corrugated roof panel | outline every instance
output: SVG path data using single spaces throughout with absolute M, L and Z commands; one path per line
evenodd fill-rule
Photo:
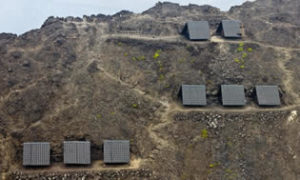
M 224 37 L 233 38 L 240 38 L 242 36 L 241 33 L 241 25 L 240 21 L 232 20 L 222 20 L 222 26 L 224 33 Z
M 187 24 L 188 36 L 190 40 L 208 40 L 210 37 L 210 32 L 209 25 L 207 21 L 188 21 Z
M 222 102 L 224 106 L 244 106 L 246 103 L 244 88 L 244 86 L 242 85 L 221 85 L 222 98 Z
M 31 145 L 30 145 L 26 143 L 24 143 L 23 146 L 23 164 L 24 166 L 32 164 L 31 163 Z
M 181 89 L 182 91 L 182 101 L 183 105 L 190 106 L 203 106 L 207 105 L 206 94 L 206 89 L 205 85 L 182 85 Z
M 91 162 L 90 146 L 90 142 L 88 141 L 64 141 L 64 163 L 67 164 L 90 164 Z
M 130 142 L 127 140 L 105 140 L 104 143 L 104 162 L 107 163 L 129 163 L 130 159 Z
M 29 142 L 23 144 L 23 165 L 26 166 L 46 166 L 50 165 L 50 143 L 44 142 Z
M 281 104 L 280 99 L 279 91 L 278 90 L 278 86 L 274 85 L 260 85 L 256 86 L 256 92 L 258 104 L 262 106 L 279 106 Z

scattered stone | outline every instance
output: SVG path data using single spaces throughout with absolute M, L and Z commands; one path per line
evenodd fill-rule
M 25 60 L 22 65 L 25 67 L 30 67 L 30 61 L 29 60 Z

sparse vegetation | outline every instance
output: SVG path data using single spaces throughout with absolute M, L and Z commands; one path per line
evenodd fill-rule
M 234 61 L 239 64 L 240 69 L 244 69 L 245 67 L 245 59 L 250 55 L 247 53 L 248 51 L 250 54 L 253 50 L 252 48 L 248 48 L 247 47 L 247 52 L 245 52 L 246 51 L 244 47 L 244 43 L 242 42 L 241 42 L 236 50 L 239 56 L 239 57 L 234 58 Z
M 102 115 L 100 114 L 98 114 L 96 115 L 97 119 L 103 118 L 102 117 Z
M 159 76 L 158 80 L 161 81 L 162 81 L 166 78 L 165 77 L 162 73 L 164 68 L 163 69 L 163 65 L 161 61 L 159 60 L 158 60 L 160 56 L 161 50 L 159 49 L 160 50 L 156 50 L 153 56 L 153 59 L 157 60 L 156 62 L 158 66 Z
M 157 63 L 159 67 L 159 71 L 162 72 L 163 68 L 163 66 L 161 62 L 162 61 L 157 61 Z
M 156 59 L 160 57 L 160 54 L 161 50 L 156 50 L 156 51 L 153 56 L 154 59 Z
M 138 109 L 138 104 L 134 103 L 133 105 L 132 103 L 132 107 L 136 109 L 137 107 Z
M 240 60 L 237 58 L 235 58 L 234 61 L 238 63 L 240 63 Z
M 191 61 L 189 62 L 193 63 L 197 60 L 195 59 L 191 59 Z
M 180 64 L 186 62 L 186 59 L 184 58 L 180 58 L 178 61 Z
M 213 163 L 209 164 L 210 169 L 211 168 L 214 168 L 220 165 L 220 162 L 215 162 L 217 163 Z
M 159 79 L 161 81 L 163 81 L 165 77 L 164 76 L 163 74 L 160 74 Z
M 203 129 L 201 132 L 201 137 L 204 139 L 208 138 L 208 133 L 207 129 Z
M 244 51 L 243 47 L 238 47 L 237 50 L 239 52 L 243 52 Z
M 146 59 L 145 56 L 141 55 L 143 56 L 139 56 L 137 59 L 140 61 L 144 61 Z

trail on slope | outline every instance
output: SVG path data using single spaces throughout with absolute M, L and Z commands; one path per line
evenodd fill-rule
M 296 104 L 300 104 L 300 98 L 298 94 L 294 91 L 293 86 L 292 84 L 294 79 L 293 77 L 293 73 L 292 71 L 287 69 L 286 66 L 286 65 L 292 58 L 292 57 L 288 49 L 282 49 L 282 53 L 283 52 L 285 57 L 281 59 L 278 60 L 278 64 L 279 68 L 283 71 L 285 76 L 282 78 L 284 78 L 282 82 L 283 82 L 285 89 L 293 98 Z

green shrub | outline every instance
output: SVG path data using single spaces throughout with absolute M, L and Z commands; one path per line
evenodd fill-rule
M 209 164 L 209 167 L 212 168 L 216 167 L 220 165 L 220 162 L 216 162 L 218 163 L 213 163 Z
M 238 52 L 243 52 L 244 50 L 244 48 L 242 47 L 240 47 L 238 48 L 237 49 Z
M 154 53 L 153 58 L 156 59 L 161 56 L 160 55 L 161 50 L 158 50 Z
M 133 109 L 134 108 L 138 108 L 138 104 L 132 104 Z
M 162 74 L 160 74 L 159 79 L 160 81 L 164 80 L 164 75 Z
M 201 132 L 201 137 L 204 139 L 208 137 L 208 131 L 205 129 L 204 128 Z
M 248 48 L 247 50 L 248 52 L 252 52 L 254 50 L 252 48 Z
M 240 60 L 237 58 L 235 58 L 234 61 L 238 63 L 240 63 Z
M 180 64 L 185 62 L 187 60 L 184 58 L 179 59 L 178 61 Z
M 101 114 L 97 114 L 96 116 L 99 120 L 102 116 Z
M 139 56 L 137 59 L 140 61 L 144 61 L 146 59 L 145 56 Z

